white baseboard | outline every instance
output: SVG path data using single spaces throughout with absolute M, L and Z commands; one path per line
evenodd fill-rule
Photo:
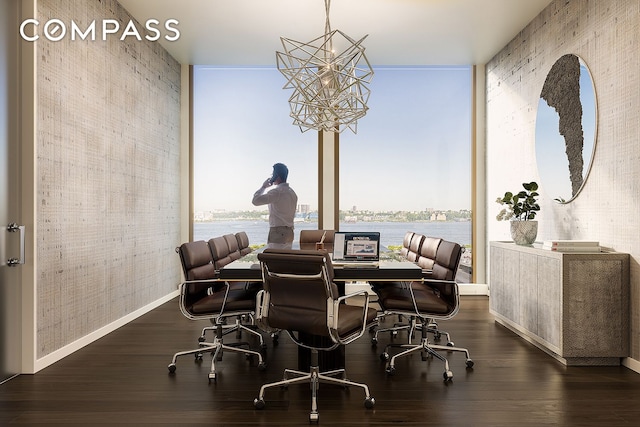
M 627 357 L 622 359 L 622 365 L 638 373 L 640 373 L 640 361 Z
M 35 361 L 34 372 L 28 372 L 26 373 L 33 374 L 47 367 L 91 343 L 103 337 L 130 322 L 154 309 L 167 302 L 179 295 L 179 289 L 169 294 L 109 324 L 59 349 Z
M 476 295 L 489 296 L 489 289 L 487 284 L 462 283 L 458 285 L 460 295 Z

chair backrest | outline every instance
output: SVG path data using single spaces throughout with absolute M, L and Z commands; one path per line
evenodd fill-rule
M 215 269 L 219 270 L 226 265 L 233 261 L 233 259 L 230 254 L 229 247 L 226 239 L 222 236 L 218 236 L 210 239 L 208 243 Z
M 231 260 L 236 260 L 242 257 L 236 236 L 233 234 L 227 234 L 222 237 L 226 240 L 228 246 L 229 252 L 229 256 L 233 259 Z
M 411 240 L 408 253 L 406 257 L 409 261 L 413 262 L 417 262 L 420 255 L 420 250 L 425 236 L 421 234 L 414 233 Z
M 235 234 L 240 252 L 241 256 L 243 256 L 247 254 L 252 252 L 252 250 L 249 245 L 249 239 L 247 233 L 243 231 L 240 231 Z
M 412 237 L 413 239 L 414 232 L 410 231 L 406 232 L 404 237 L 402 247 L 400 253 L 402 257 L 407 258 L 407 257 L 409 250 Z
M 450 281 L 455 280 L 461 257 L 462 249 L 460 245 L 454 242 L 442 240 L 438 246 L 434 265 L 432 271 L 432 278 L 439 280 L 448 280 Z
M 324 241 L 325 249 L 329 251 L 333 250 L 333 247 L 335 235 L 335 230 L 321 230 L 301 230 L 299 239 L 300 245 L 300 249 L 306 250 L 307 249 L 311 250 L 315 250 L 315 244 L 321 241 L 323 235 L 325 236 Z
M 428 270 L 432 270 L 435 263 L 438 247 L 442 240 L 441 238 L 437 238 L 426 236 L 422 244 L 420 251 L 420 257 L 418 260 L 418 265 L 422 268 Z
M 338 288 L 332 281 L 332 272 L 331 261 L 327 252 L 311 250 L 268 249 L 258 255 L 258 259 L 261 263 L 264 290 L 269 297 L 269 306 L 267 316 L 267 323 L 272 328 L 308 333 L 314 335 L 329 336 L 329 331 L 327 327 L 327 300 L 338 298 Z
M 205 241 L 202 240 L 198 241 L 184 243 L 175 250 L 179 255 L 184 273 L 185 281 L 197 281 L 215 279 L 216 273 L 209 247 Z M 185 290 L 187 301 L 196 300 L 207 295 L 207 291 L 213 285 L 210 283 L 191 283 L 186 286 Z

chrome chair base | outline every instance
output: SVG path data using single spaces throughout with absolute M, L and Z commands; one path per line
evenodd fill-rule
M 250 359 L 257 357 L 258 361 L 258 369 L 262 371 L 266 369 L 266 364 L 261 353 L 250 349 L 249 342 L 235 342 L 228 344 L 224 344 L 222 340 L 223 332 L 222 324 L 217 326 L 217 335 L 212 342 L 199 341 L 200 348 L 175 353 L 170 364 L 168 366 L 169 373 L 174 374 L 177 368 L 176 363 L 178 357 L 191 354 L 195 354 L 195 361 L 201 361 L 203 357 L 204 353 L 212 353 L 212 358 L 210 371 L 208 375 L 209 382 L 216 381 L 217 373 L 215 363 L 222 359 L 223 351 L 227 351 L 245 354 L 246 357 Z M 262 349 L 266 347 L 263 341 L 261 334 L 242 325 L 242 329 L 246 329 L 259 337 Z M 200 340 L 204 339 L 201 336 Z
M 367 409 L 372 409 L 376 401 L 370 394 L 368 386 L 366 384 L 354 382 L 347 379 L 345 369 L 340 369 L 322 372 L 320 372 L 318 364 L 318 355 L 317 350 L 312 350 L 312 365 L 309 372 L 285 369 L 283 380 L 263 385 L 260 390 L 258 397 L 254 399 L 254 406 L 258 409 L 262 409 L 266 406 L 264 398 L 266 389 L 274 387 L 288 387 L 289 385 L 303 383 L 310 383 L 312 392 L 311 403 L 310 422 L 318 422 L 319 418 L 317 403 L 317 392 L 320 383 L 326 383 L 338 385 L 345 387 L 354 386 L 362 388 L 365 394 L 365 400 L 364 404 Z M 339 376 L 342 378 L 335 378 Z

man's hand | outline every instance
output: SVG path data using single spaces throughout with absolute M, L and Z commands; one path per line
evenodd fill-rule
M 265 189 L 269 187 L 274 183 L 271 182 L 271 178 L 267 178 L 264 182 L 263 181 L 262 188 Z

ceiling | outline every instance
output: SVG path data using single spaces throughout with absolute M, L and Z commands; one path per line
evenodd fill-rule
M 364 44 L 367 56 L 372 65 L 458 65 L 485 64 L 553 0 L 332 0 L 330 6 L 331 28 L 340 30 L 356 40 L 368 34 Z M 179 63 L 201 65 L 275 65 L 275 50 L 282 50 L 281 36 L 304 42 L 310 41 L 322 35 L 325 28 L 325 6 L 322 0 L 118 0 L 121 5 L 142 24 L 152 17 L 164 23 L 167 19 L 177 19 L 180 38 L 171 43 L 163 38 L 159 41 Z

